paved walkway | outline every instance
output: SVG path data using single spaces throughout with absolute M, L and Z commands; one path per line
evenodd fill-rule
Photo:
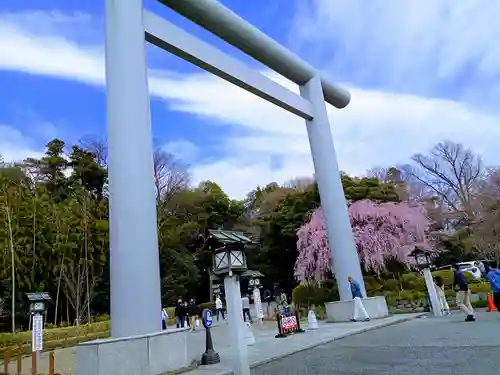
M 276 339 L 277 328 L 275 322 L 266 322 L 261 326 L 254 324 L 253 329 L 256 344 L 249 347 L 249 359 L 252 367 L 316 346 L 368 330 L 374 329 L 412 319 L 423 314 L 401 314 L 384 319 L 355 323 L 320 323 L 320 329 L 303 333 L 280 339 Z M 202 375 L 231 374 L 231 357 L 232 351 L 230 345 L 227 341 L 227 322 L 215 323 L 212 335 L 215 350 L 220 353 L 221 363 L 209 366 L 201 366 L 195 370 L 185 373 L 185 375 Z M 74 375 L 76 368 L 74 347 L 55 350 L 55 372 L 62 375 Z M 38 364 L 38 373 L 48 373 L 48 353 L 43 353 Z M 23 374 L 29 374 L 31 367 L 31 357 L 23 358 Z M 204 330 L 202 328 L 193 334 L 202 343 L 205 339 Z M 16 363 L 11 361 L 10 368 L 10 373 L 15 373 Z M 303 323 L 305 329 L 307 324 Z
M 371 331 L 319 346 L 312 350 L 307 350 L 273 362 L 252 369 L 252 375 L 329 375 L 333 374 L 354 375 L 380 374 L 391 375 L 498 375 L 500 371 L 500 322 L 498 313 L 477 312 L 477 322 L 464 322 L 464 316 L 458 312 L 449 317 L 417 319 L 383 329 Z
M 252 367 L 256 367 L 283 357 L 287 356 L 352 335 L 379 328 L 403 322 L 420 316 L 423 314 L 400 314 L 385 319 L 373 320 L 369 322 L 349 323 L 338 323 L 334 324 L 326 323 L 320 323 L 320 329 L 279 339 L 274 337 L 277 332 L 275 324 L 266 324 L 262 327 L 254 326 L 253 331 L 255 338 L 256 344 L 249 347 L 249 361 Z M 214 331 L 214 348 L 220 355 L 221 359 L 221 363 L 215 365 L 205 366 L 200 366 L 195 370 L 185 373 L 185 375 L 225 375 L 232 374 L 231 365 L 231 358 L 232 350 L 230 346 L 222 340 L 218 339 L 219 334 L 224 330 Z M 275 372 L 267 372 L 270 374 Z

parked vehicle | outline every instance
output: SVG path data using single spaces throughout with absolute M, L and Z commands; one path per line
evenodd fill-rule
M 459 268 L 459 269 L 464 271 L 465 272 L 470 272 L 476 279 L 480 279 L 482 276 L 482 271 L 484 271 L 484 266 L 483 262 L 479 261 L 475 260 L 477 261 L 471 261 L 456 263 Z
M 479 279 L 482 277 L 482 273 L 484 270 L 484 264 L 482 261 L 476 260 L 474 261 L 468 261 L 456 263 L 460 270 L 463 270 L 464 272 L 468 272 L 472 274 L 474 278 Z M 441 266 L 436 269 L 438 270 L 452 270 L 455 266 L 451 264 L 449 265 Z

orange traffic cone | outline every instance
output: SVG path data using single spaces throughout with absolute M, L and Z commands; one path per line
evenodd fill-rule
M 491 294 L 492 293 L 488 293 L 487 300 L 488 308 L 488 312 L 490 312 L 497 311 L 497 310 L 493 302 L 493 300 Z

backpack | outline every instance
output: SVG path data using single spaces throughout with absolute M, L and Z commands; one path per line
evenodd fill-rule
M 492 270 L 488 275 L 488 277 L 491 283 L 496 289 L 500 290 L 500 270 Z

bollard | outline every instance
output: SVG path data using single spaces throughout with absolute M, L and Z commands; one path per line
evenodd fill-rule
M 37 352 L 32 352 L 31 356 L 32 358 L 31 371 L 31 375 L 37 375 Z
M 320 329 L 317 321 L 315 312 L 313 310 L 309 310 L 308 315 L 308 325 L 307 329 L 310 330 Z
M 8 349 L 7 348 L 4 352 L 4 365 L 3 363 L 4 372 L 5 374 L 9 374 L 9 370 L 10 356 L 10 350 Z
M 204 309 L 202 315 L 202 322 L 205 329 L 206 335 L 206 349 L 202 356 L 201 363 L 203 365 L 208 365 L 213 364 L 220 363 L 220 358 L 218 353 L 214 350 L 213 345 L 210 328 L 212 324 L 212 314 L 210 309 Z
M 52 350 L 49 354 L 49 375 L 55 375 L 55 354 Z
M 251 323 L 247 322 L 244 322 L 245 330 L 245 340 L 247 345 L 250 346 L 254 345 L 255 343 L 255 338 L 252 332 L 251 327 Z

